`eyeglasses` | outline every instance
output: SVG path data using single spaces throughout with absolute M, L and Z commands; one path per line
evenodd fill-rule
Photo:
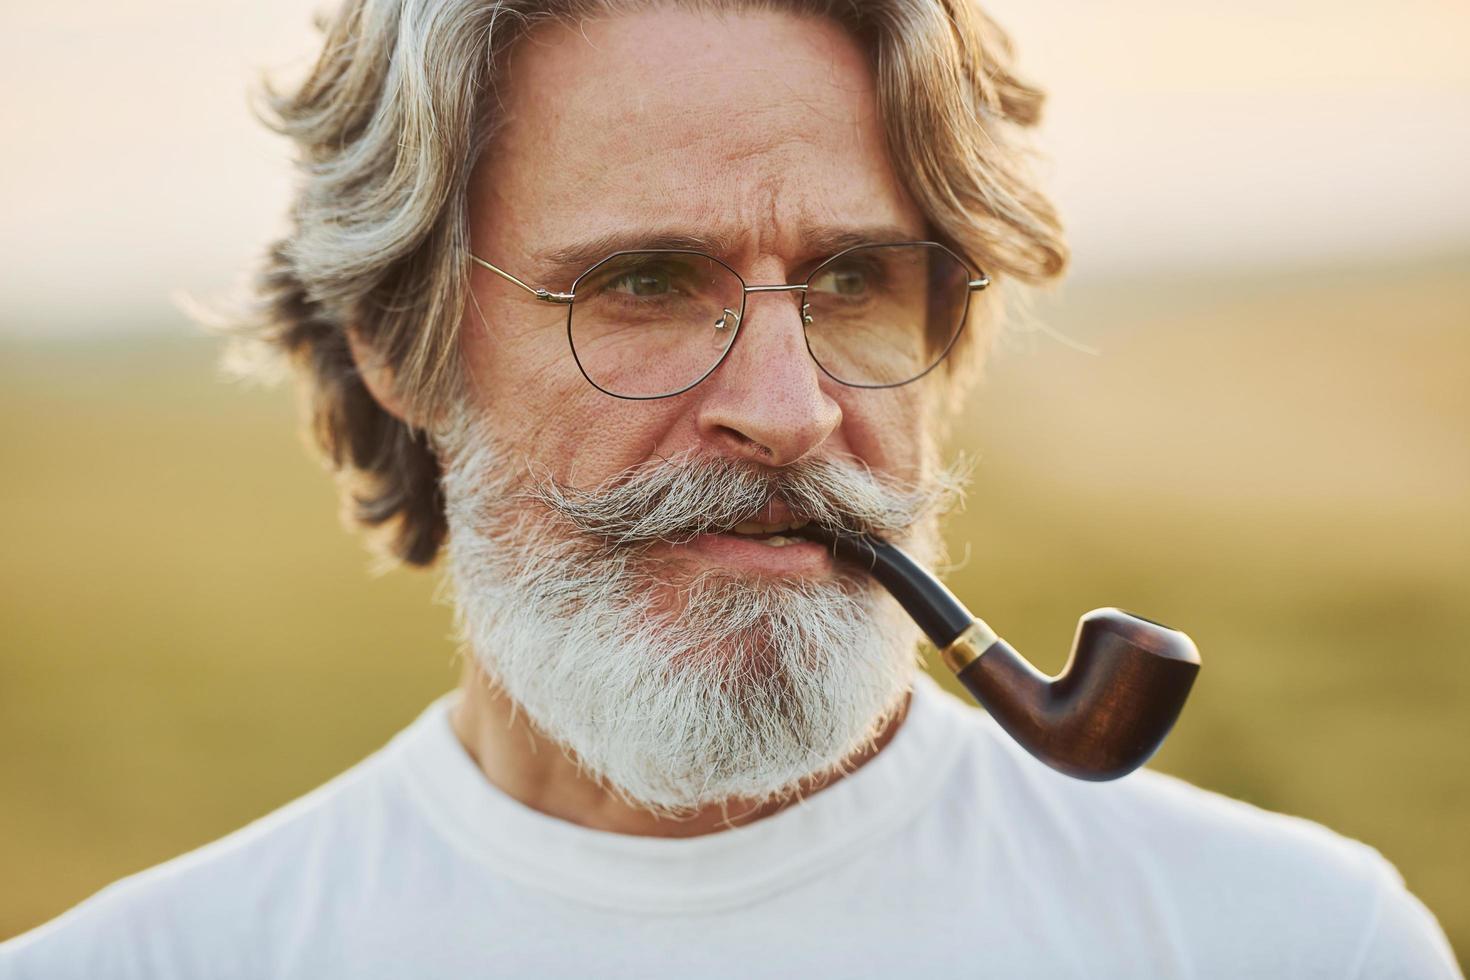
M 613 397 L 638 400 L 668 397 L 686 392 L 710 375 L 723 361 L 738 338 L 748 293 L 800 292 L 800 310 L 807 348 L 819 368 L 836 382 L 859 388 L 889 388 L 913 382 L 935 368 L 953 347 L 965 324 L 971 294 L 991 285 L 987 275 L 975 274 L 950 248 L 932 241 L 851 246 L 820 262 L 802 283 L 749 285 L 728 264 L 700 251 L 677 249 L 622 250 L 603 258 L 577 277 L 565 293 L 535 287 L 471 253 L 473 261 L 545 302 L 568 306 L 567 333 L 573 357 L 589 383 Z

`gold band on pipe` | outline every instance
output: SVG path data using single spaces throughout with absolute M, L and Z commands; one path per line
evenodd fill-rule
M 977 618 L 974 622 L 951 643 L 941 651 L 941 658 L 952 671 L 957 674 L 980 657 L 999 637 L 984 621 Z

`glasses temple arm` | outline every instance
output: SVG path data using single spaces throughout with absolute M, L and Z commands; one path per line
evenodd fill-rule
M 539 300 L 552 303 L 568 304 L 573 302 L 573 293 L 555 292 L 549 291 L 543 288 L 532 287 L 513 275 L 471 253 L 467 253 L 474 262 L 494 273 L 531 294 Z

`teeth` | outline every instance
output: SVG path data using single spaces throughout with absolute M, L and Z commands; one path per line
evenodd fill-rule
M 761 543 L 765 544 L 772 547 L 783 547 L 789 544 L 796 543 L 797 539 L 789 538 L 778 535 L 773 535 L 767 538 L 760 539 Z
M 733 533 L 750 535 L 770 533 L 774 534 L 787 530 L 803 527 L 810 522 L 806 521 L 770 524 L 748 521 L 737 525 L 731 529 Z

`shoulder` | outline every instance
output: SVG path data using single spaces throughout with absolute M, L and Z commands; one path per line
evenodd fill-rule
M 1292 975 L 1458 976 L 1444 936 L 1433 916 L 1406 888 L 1398 871 L 1375 849 L 1310 820 L 1270 811 L 1145 768 L 1114 782 L 1090 783 L 1060 775 L 1029 756 L 982 712 L 949 695 L 939 694 L 962 747 L 956 775 L 966 805 L 991 814 L 1018 868 L 1028 868 L 1085 904 L 1120 903 L 1174 934 L 1179 945 L 1206 963 L 1229 961 L 1257 970 L 1296 970 Z M 1441 964 L 1413 975 L 1381 969 L 1360 973 L 1376 956 L 1388 962 Z
M 1063 776 L 1031 757 L 981 711 L 951 695 L 940 694 L 962 746 L 957 776 L 990 805 L 1007 812 L 1023 810 L 1026 818 L 1015 825 L 1029 838 L 1047 842 L 1047 846 L 1079 853 L 1100 848 L 1138 855 L 1167 856 L 1178 868 L 1205 867 L 1221 874 L 1297 879 L 1303 872 L 1361 879 L 1382 859 L 1371 848 L 1309 820 L 1270 811 L 1146 768 L 1118 780 L 1094 783 Z
M 1134 849 L 1147 849 L 1149 869 L 1172 882 L 1177 896 L 1192 908 L 1185 917 L 1195 934 L 1208 934 L 1221 944 L 1253 937 L 1255 963 L 1263 968 L 1287 964 L 1297 976 L 1453 978 L 1460 975 L 1443 930 L 1431 912 L 1408 889 L 1400 872 L 1376 849 L 1311 820 L 1266 810 L 1146 769 L 1117 788 L 1112 829 Z M 1132 831 L 1123 835 L 1118 826 L 1126 821 Z
M 329 891 L 352 891 L 353 877 L 371 873 L 365 857 L 382 847 L 391 827 L 410 816 L 397 785 L 396 740 L 325 784 L 245 827 L 193 851 L 109 885 L 62 916 L 0 946 L 0 980 L 27 978 L 196 977 L 262 976 L 274 974 L 272 960 L 304 920 L 305 904 L 329 900 Z

